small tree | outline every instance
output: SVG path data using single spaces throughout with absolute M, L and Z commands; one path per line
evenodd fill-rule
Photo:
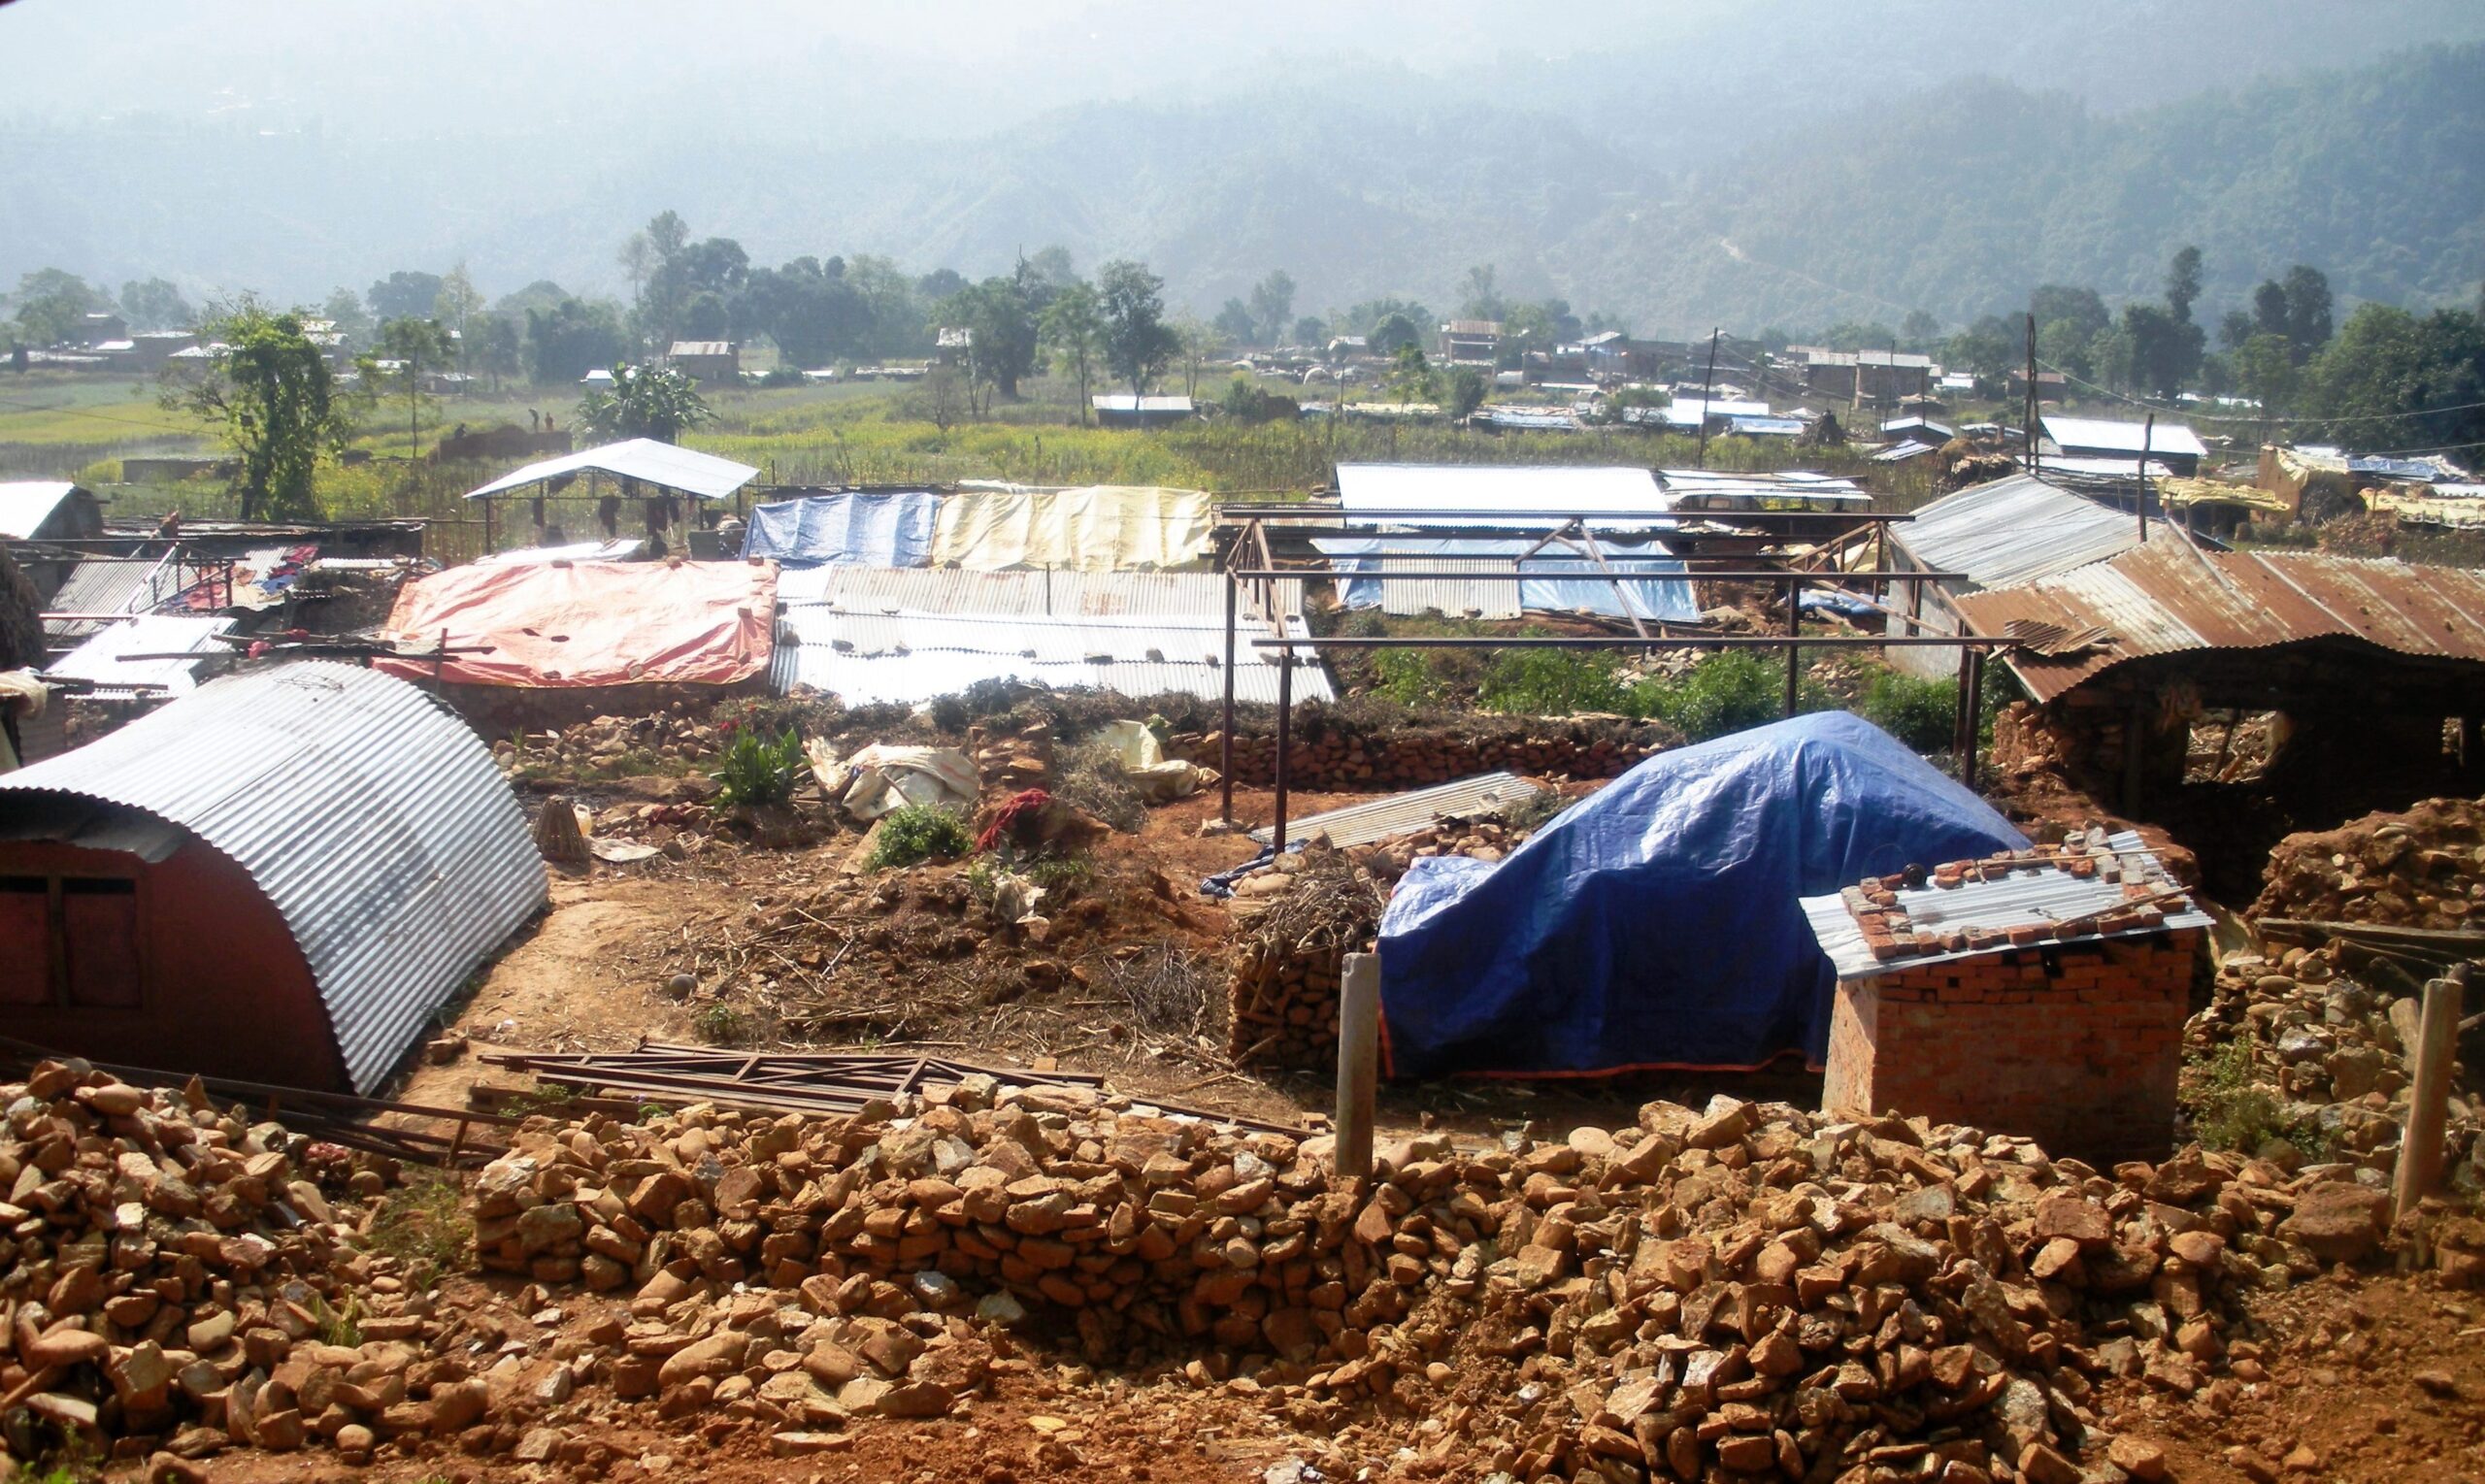
M 1078 416 L 1083 426 L 1089 418 L 1091 379 L 1096 365 L 1104 353 L 1104 323 L 1099 296 L 1094 288 L 1081 280 L 1061 286 L 1041 318 L 1043 345 L 1071 371 L 1077 382 Z
M 390 374 L 406 395 L 412 448 L 410 458 L 420 457 L 420 417 L 423 395 L 421 377 L 425 371 L 438 371 L 455 360 L 456 345 L 447 328 L 437 320 L 398 317 L 381 325 L 372 355 L 363 364 L 367 385 L 374 384 L 379 374 L 378 360 L 396 362 Z
M 242 520 L 314 518 L 319 514 L 314 478 L 320 458 L 341 451 L 351 434 L 361 399 L 339 391 L 323 352 L 304 334 L 301 311 L 272 311 L 248 297 L 209 313 L 201 327 L 205 339 L 223 347 L 197 369 L 166 369 L 161 403 L 169 411 L 187 412 L 211 423 L 238 457 L 234 483 Z
M 1487 387 L 1484 378 L 1474 367 L 1451 368 L 1444 379 L 1445 403 L 1444 410 L 1452 420 L 1465 420 L 1478 409 L 1485 398 Z
M 1394 355 L 1390 382 L 1392 390 L 1401 402 L 1429 402 L 1436 397 L 1436 383 L 1429 361 L 1419 346 L 1409 344 L 1399 346 Z
M 713 420 L 713 413 L 699 393 L 693 379 L 671 367 L 622 364 L 613 367 L 612 390 L 592 390 L 580 402 L 577 417 L 595 437 L 607 439 L 647 438 L 670 444 L 678 442 L 682 432 Z

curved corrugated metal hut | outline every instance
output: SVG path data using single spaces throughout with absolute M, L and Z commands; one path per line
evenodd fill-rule
M 368 1094 L 382 1083 L 473 969 L 547 899 L 547 877 L 519 807 L 483 745 L 454 714 L 413 685 L 364 669 L 310 662 L 215 681 L 112 735 L 0 779 L 0 1017 L 15 1038 L 113 1062 Z

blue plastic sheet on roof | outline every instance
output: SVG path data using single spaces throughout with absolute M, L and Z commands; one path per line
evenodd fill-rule
M 1518 584 L 1521 610 L 1552 612 L 1587 612 L 1614 618 L 1627 618 L 1626 602 L 1642 621 L 1695 624 L 1701 617 L 1691 580 L 1621 582 L 1622 598 L 1616 598 L 1616 584 L 1595 575 L 1599 569 L 1587 558 L 1556 548 L 1522 563 L 1522 572 L 1530 575 Z M 1530 539 L 1444 537 L 1439 538 L 1315 538 L 1312 544 L 1342 573 L 1366 573 L 1338 579 L 1339 601 L 1349 610 L 1378 608 L 1382 601 L 1380 570 L 1426 570 L 1425 559 L 1516 558 L 1539 543 Z M 1602 544 L 1607 563 L 1618 572 L 1685 574 L 1684 563 L 1656 546 L 1633 548 Z M 1396 559 L 1384 564 L 1373 556 L 1384 548 Z
M 789 566 L 854 565 L 883 568 L 920 568 L 929 566 L 939 497 L 925 491 L 842 492 L 763 504 L 751 511 L 742 555 L 773 558 Z
M 1398 886 L 1380 925 L 1384 1042 L 1391 1076 L 1424 1078 L 1460 1073 L 1585 1074 L 1654 1069 L 1748 1070 L 1794 1050 L 1817 1065 L 1826 1055 L 1835 980 L 1799 907 L 1799 898 L 1835 891 L 1874 874 L 2026 847 L 2025 838 L 1983 802 L 1872 724 L 1841 711 L 1807 715 L 1655 756 L 1556 818 L 1502 862 L 1421 857 Z

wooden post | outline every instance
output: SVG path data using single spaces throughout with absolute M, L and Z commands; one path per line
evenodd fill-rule
M 2439 1181 L 2444 1155 L 2443 1144 L 2452 1066 L 2457 1054 L 2458 1026 L 2468 970 L 2465 964 L 2453 970 L 2451 978 L 2430 980 L 2425 989 L 2419 1038 L 2414 1052 L 2408 1114 L 2402 1135 L 2394 1190 L 2394 1218 L 2404 1218 Z
M 1372 1173 L 1378 1039 L 1380 960 L 1375 953 L 1347 953 L 1343 958 L 1339 1034 L 1335 1127 L 1337 1174 L 1344 1178 L 1362 1181 Z
M 1272 847 L 1275 855 L 1283 855 L 1287 844 L 1291 730 L 1292 680 L 1295 655 L 1290 646 L 1274 649 L 1279 663 L 1278 695 L 1273 770 L 1274 810 L 1272 826 Z
M 1791 642 L 1786 647 L 1786 666 L 1784 678 L 1783 716 L 1790 718 L 1796 714 L 1799 699 L 1800 647 Z M 1786 599 L 1788 605 L 1787 631 L 1790 640 L 1801 638 L 1800 615 L 1801 578 L 1790 574 L 1787 580 Z
M 1237 643 L 1239 581 L 1233 575 L 1234 552 L 1230 545 L 1226 553 L 1226 579 L 1220 757 L 1221 820 L 1229 827 L 1234 823 L 1234 729 L 1236 725 L 1236 679 L 1235 671 Z
M 2137 512 L 2137 536 L 2140 543 L 2145 545 L 2148 535 L 2147 500 L 2150 493 L 2148 464 L 2153 442 L 2154 412 L 2144 419 L 2142 445 L 2138 462 L 2138 481 L 2136 502 Z

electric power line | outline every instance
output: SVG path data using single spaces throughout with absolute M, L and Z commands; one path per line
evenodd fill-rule
M 2090 390 L 2141 409 L 2199 421 L 2266 426 L 2275 424 L 2324 424 L 2389 420 L 2485 408 L 2485 401 L 2433 408 L 2415 409 L 2402 412 L 2329 415 L 2240 415 L 2205 413 L 2179 407 L 2171 407 L 2122 393 L 2079 378 L 2061 367 L 2038 359 L 2038 367 L 2062 375 L 2066 380 Z

